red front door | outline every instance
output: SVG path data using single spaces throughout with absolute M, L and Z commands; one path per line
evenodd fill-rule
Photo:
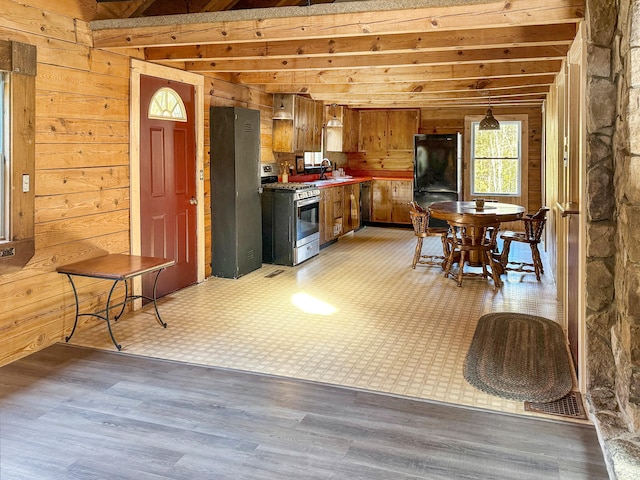
M 195 107 L 193 86 L 153 77 L 140 76 L 141 101 L 140 162 L 141 248 L 142 256 L 173 258 L 177 264 L 160 274 L 157 291 L 159 297 L 197 282 L 196 225 L 196 204 Z M 143 278 L 143 295 L 152 296 L 153 278 Z M 184 102 L 184 109 L 175 103 L 174 91 Z M 152 101 L 156 107 L 150 116 L 149 107 Z M 187 121 L 180 120 L 185 116 Z

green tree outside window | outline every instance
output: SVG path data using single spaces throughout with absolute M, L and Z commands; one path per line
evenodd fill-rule
M 472 122 L 472 181 L 471 190 L 473 195 L 519 196 L 521 189 L 521 147 L 520 143 L 521 135 L 521 121 L 502 121 L 499 130 L 479 130 L 479 122 Z

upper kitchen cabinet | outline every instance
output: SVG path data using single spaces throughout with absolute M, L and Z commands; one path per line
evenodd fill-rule
M 393 150 L 413 150 L 413 135 L 418 133 L 419 123 L 419 109 L 410 110 L 360 110 L 359 115 L 359 121 L 360 131 L 358 152 L 381 152 Z
M 273 143 L 273 152 L 291 153 L 307 151 L 321 151 L 323 116 L 323 104 L 310 99 L 294 95 L 274 95 Z M 284 119 L 277 119 L 276 116 L 279 111 L 284 111 Z
M 294 128 L 295 138 L 292 151 L 297 152 L 309 151 L 316 152 L 321 150 L 323 118 L 323 107 L 322 103 L 298 96 L 294 96 Z
M 355 110 L 345 107 L 334 105 L 328 105 L 325 109 L 324 126 L 325 124 L 326 151 L 333 152 L 357 152 L 358 148 L 359 113 Z M 332 127 L 329 122 L 335 117 L 341 123 L 341 127 Z
M 359 111 L 345 107 L 343 110 L 343 152 L 358 152 L 360 121 Z

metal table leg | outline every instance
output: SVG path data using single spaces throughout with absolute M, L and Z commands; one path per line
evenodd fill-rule
M 104 315 L 97 313 L 89 313 L 79 314 L 79 299 L 76 287 L 71 274 L 66 274 L 71 284 L 74 295 L 76 309 L 75 310 L 75 314 L 74 325 L 70 334 L 65 338 L 65 342 L 69 342 L 76 330 L 79 317 L 84 316 L 92 316 L 106 321 L 111 339 L 115 346 L 120 351 L 122 347 L 115 339 L 111 328 L 109 316 L 109 311 L 112 295 L 119 280 L 114 281 L 108 296 Z M 126 303 L 126 298 L 121 311 L 116 318 L 117 320 L 124 310 L 124 306 Z
M 111 301 L 115 288 L 120 280 L 115 280 L 112 285 L 107 298 L 105 310 L 94 313 L 79 313 L 79 299 L 77 290 L 71 274 L 66 274 L 71 284 L 74 295 L 75 303 L 75 315 L 74 324 L 71 333 L 64 339 L 68 343 L 76 331 L 79 317 L 84 316 L 92 316 L 104 320 L 107 324 L 110 338 L 119 352 L 123 347 L 116 341 L 111 327 L 110 310 L 120 305 L 118 304 L 111 306 Z M 164 328 L 167 328 L 167 323 L 162 320 L 157 303 L 157 287 L 159 276 L 163 269 L 157 271 L 154 283 L 152 297 L 141 295 L 129 295 L 129 287 L 127 279 L 123 280 L 125 284 L 125 296 L 120 310 L 113 318 L 114 322 L 120 319 L 124 312 L 127 302 L 137 299 L 145 299 L 153 302 L 157 322 Z
M 111 288 L 107 299 L 105 313 L 105 318 L 108 328 L 109 333 L 112 340 L 118 351 L 122 350 L 121 349 L 121 345 L 117 343 L 114 337 L 111 326 L 109 318 L 109 314 L 111 299 L 114 290 L 118 283 L 118 280 L 115 280 Z M 123 304 L 122 309 L 119 315 L 114 318 L 117 320 L 124 310 L 126 304 L 127 298 L 125 297 Z
M 78 321 L 79 315 L 79 301 L 76 288 L 71 275 L 67 274 L 66 275 L 69 280 L 71 284 L 74 295 L 75 303 L 75 315 L 74 324 L 71 332 L 65 339 L 66 343 L 70 340 L 74 333 L 76 329 Z

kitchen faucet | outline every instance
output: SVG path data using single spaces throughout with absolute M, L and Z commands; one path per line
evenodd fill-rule
M 324 158 L 321 163 L 320 170 L 320 175 L 319 180 L 325 180 L 326 178 L 326 170 L 332 165 L 329 159 L 325 158 Z

